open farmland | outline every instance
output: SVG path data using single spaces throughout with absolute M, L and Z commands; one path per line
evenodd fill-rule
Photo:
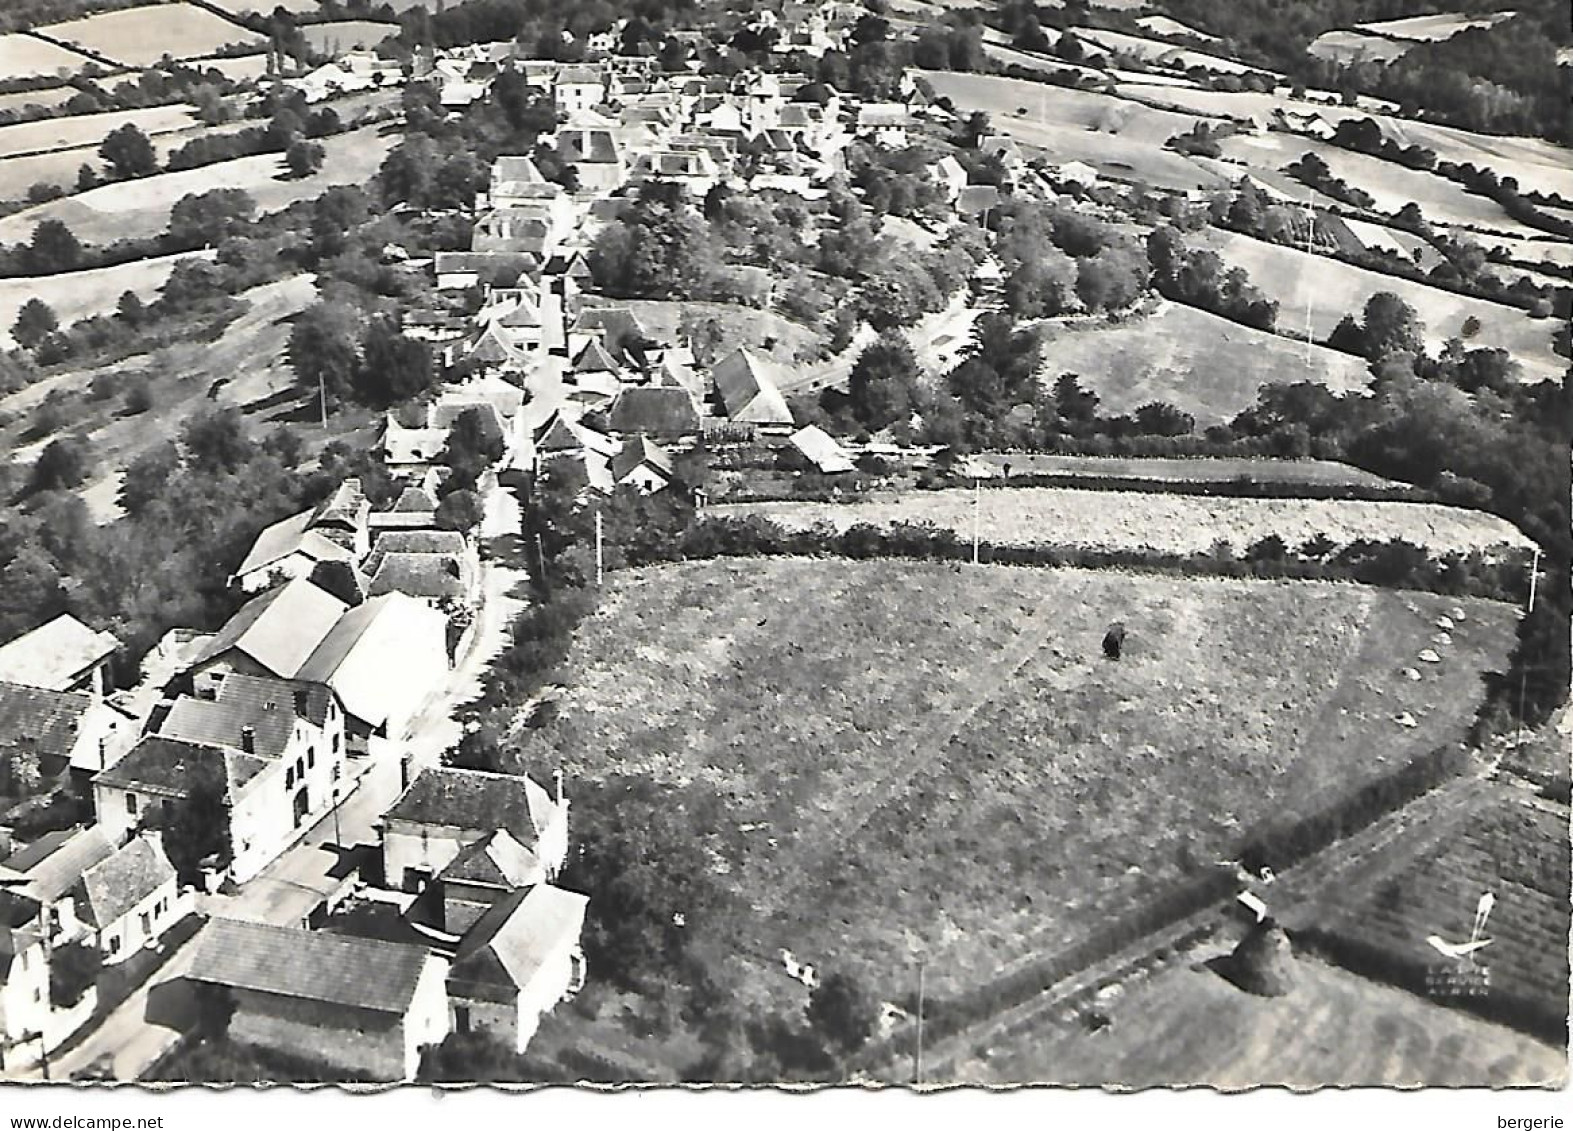
M 1207 42 L 1219 42 L 1217 37 L 1163 15 L 1138 17 L 1135 22 L 1140 27 L 1152 35 L 1181 36 L 1188 37 Z
M 1163 458 L 1151 457 L 1064 456 L 1035 453 L 980 453 L 969 457 L 969 462 L 1002 469 L 1008 465 L 1014 474 L 1095 477 L 1142 480 L 1158 483 L 1234 483 L 1242 480 L 1283 485 L 1397 487 L 1397 483 L 1344 463 L 1310 459 L 1208 457 Z
M 1175 964 L 1097 1006 L 1112 1022 L 1091 1039 L 1081 1021 L 1050 1016 L 1039 1019 L 1029 1031 L 955 1066 L 950 1078 L 970 1084 L 999 1085 L 1032 1081 L 1139 1088 L 1184 1082 L 1233 1090 L 1267 1083 L 1302 1089 L 1328 1086 L 1435 1087 L 1560 1085 L 1568 1078 L 1565 1054 L 1528 1036 L 1391 987 L 1379 985 L 1310 957 L 1298 956 L 1294 965 L 1295 987 L 1288 996 L 1272 998 L 1243 993 L 1200 962 L 1210 955 L 1194 951 L 1186 964 Z
M 365 21 L 336 21 L 319 24 L 306 25 L 300 29 L 307 42 L 315 52 L 335 55 L 349 50 L 374 47 L 390 36 L 398 33 L 400 27 L 396 24 Z
M 1064 372 L 1079 373 L 1083 386 L 1099 394 L 1104 413 L 1126 413 L 1155 400 L 1167 401 L 1196 418 L 1199 427 L 1226 421 L 1253 404 L 1262 385 L 1309 380 L 1339 392 L 1363 390 L 1371 381 L 1365 360 L 1315 345 L 1311 347 L 1180 304 L 1166 302 L 1150 315 L 1115 325 L 1046 323 L 1044 379 L 1051 382 Z
M 155 299 L 177 262 L 191 255 L 212 259 L 214 252 L 197 252 L 127 263 L 111 267 L 35 278 L 0 278 L 0 347 L 10 347 L 9 329 L 15 322 L 19 309 L 31 298 L 39 298 L 53 309 L 63 325 L 94 315 L 113 313 L 121 295 L 129 290 L 145 301 Z
M 1402 57 L 1410 50 L 1412 45 L 1376 35 L 1348 30 L 1332 30 L 1317 36 L 1308 47 L 1308 53 L 1315 57 L 1344 65 L 1366 62 L 1386 63 Z
M 1222 856 L 1256 823 L 1318 806 L 1462 733 L 1481 695 L 1480 671 L 1500 667 L 1511 645 L 1515 611 L 1508 606 L 1333 584 L 1187 580 L 1098 571 L 960 567 L 935 563 L 728 559 L 615 573 L 601 608 L 577 632 L 557 716 L 536 732 L 529 755 L 563 765 L 572 780 L 631 773 L 714 792 L 725 807 L 707 839 L 719 871 L 755 909 L 732 924 L 739 955 L 767 964 L 784 944 L 808 960 L 851 969 L 884 997 L 910 989 L 915 946 L 928 949 L 931 991 L 946 996 L 987 980 L 999 964 L 1078 936 L 1170 886 L 1184 871 L 1182 844 L 1200 861 Z M 1429 640 L 1436 617 L 1456 603 L 1468 609 L 1449 661 L 1413 684 L 1397 674 Z M 1102 658 L 1098 640 L 1114 618 L 1131 628 L 1126 658 L 1116 665 Z M 1412 711 L 1420 725 L 1406 731 L 1390 721 L 1398 711 Z
M 1494 200 L 1471 193 L 1445 178 L 1303 136 L 1276 132 L 1263 135 L 1238 135 L 1219 142 L 1224 156 L 1263 169 L 1280 169 L 1309 153 L 1316 153 L 1341 180 L 1370 194 L 1380 212 L 1394 213 L 1410 202 L 1419 205 L 1429 222 L 1482 228 L 1526 238 L 1544 234 L 1510 217 Z
M 1424 42 L 1444 41 L 1465 30 L 1492 27 L 1514 15 L 1510 12 L 1499 12 L 1476 17 L 1446 13 L 1411 17 L 1354 25 L 1359 30 L 1392 38 Z
M 281 7 L 292 14 L 308 14 L 317 12 L 321 6 L 319 0 L 211 0 L 212 6 L 235 15 L 248 13 L 267 15 Z M 389 0 L 381 0 L 385 5 Z
M 86 56 L 24 33 L 0 34 L 0 75 L 9 78 L 25 78 L 74 72 L 90 61 Z
M 166 55 L 178 60 L 206 56 L 231 45 L 245 44 L 260 52 L 266 47 L 267 38 L 188 2 L 133 8 L 99 14 L 38 29 L 51 37 L 128 66 L 145 67 L 156 63 Z
M 7 161 L 14 156 L 59 150 L 95 150 L 109 133 L 129 123 L 149 136 L 191 127 L 196 121 L 189 105 L 177 104 L 133 110 L 69 116 L 15 124 L 0 127 L 0 161 Z
M 1221 74 L 1238 74 L 1261 73 L 1276 75 L 1275 72 L 1248 66 L 1235 60 L 1203 52 L 1181 48 L 1165 42 L 1108 30 L 1077 27 L 1072 30 L 1077 38 L 1107 50 L 1140 58 L 1148 62 L 1174 66 L 1184 69 L 1199 68 Z
M 146 238 L 159 235 L 167 225 L 172 206 L 184 196 L 224 188 L 241 188 L 251 194 L 262 211 L 276 211 L 300 200 L 312 199 L 333 184 L 366 184 L 397 140 L 396 135 L 381 133 L 381 127 L 373 126 L 320 140 L 327 155 L 321 170 L 303 179 L 287 178 L 280 154 L 266 154 L 109 185 L 28 209 L 0 221 L 0 242 L 26 241 L 39 221 L 52 217 L 64 221 L 85 244 L 100 244 L 128 238 Z
M 995 129 L 1016 139 L 1021 144 L 1046 151 L 1055 163 L 1080 159 L 1115 179 L 1147 181 L 1157 186 L 1178 189 L 1223 187 L 1227 180 L 1162 147 L 1167 138 L 1191 128 L 1194 116 L 1151 108 L 1110 96 L 1014 79 L 967 73 L 922 71 L 938 93 L 950 97 L 959 108 L 983 110 L 991 115 Z M 1016 109 L 1026 109 L 1026 115 L 1017 116 Z
M 1368 298 L 1376 292 L 1392 292 L 1414 307 L 1425 324 L 1427 348 L 1439 350 L 1447 338 L 1458 335 L 1465 320 L 1473 315 L 1483 326 L 1471 344 L 1507 349 L 1523 367 L 1525 381 L 1560 379 L 1568 362 L 1552 349 L 1558 324 L 1554 318 L 1534 319 L 1518 308 L 1462 295 L 1223 230 L 1211 229 L 1197 235 L 1193 242 L 1218 252 L 1227 264 L 1244 268 L 1255 285 L 1280 303 L 1280 324 L 1287 331 L 1304 330 L 1308 304 L 1313 336 L 1324 341 L 1345 314 L 1358 316 Z
M 52 108 L 62 105 L 78 93 L 75 88 L 64 85 L 39 90 L 0 95 L 0 112 L 23 110 L 31 106 L 38 106 Z
M 795 531 L 824 524 L 839 532 L 863 522 L 883 529 L 897 523 L 927 523 L 971 537 L 975 511 L 980 540 L 994 545 L 1017 547 L 1077 547 L 1113 551 L 1147 551 L 1179 555 L 1207 553 L 1218 541 L 1226 541 L 1237 551 L 1274 534 L 1293 549 L 1320 535 L 1341 546 L 1360 540 L 1403 539 L 1437 554 L 1478 552 L 1503 558 L 1527 555 L 1531 541 L 1505 520 L 1482 512 L 1434 504 L 1384 501 L 1213 497 L 1065 488 L 1009 487 L 974 493 L 966 488 L 869 495 L 867 501 L 841 503 L 771 502 L 719 505 L 705 511 L 716 517 L 754 513 Z
M 1356 963 L 1423 990 L 1427 971 L 1457 969 L 1425 941 L 1434 934 L 1453 944 L 1469 941 L 1479 899 L 1488 892 L 1495 900 L 1482 936 L 1491 942 L 1474 957 L 1489 973 L 1489 1000 L 1480 1005 L 1512 1012 L 1516 1022 L 1546 1033 L 1565 1030 L 1569 961 L 1567 943 L 1570 921 L 1567 810 L 1547 803 L 1543 806 L 1510 795 L 1459 817 L 1440 839 L 1424 846 L 1410 861 L 1369 886 L 1358 898 L 1343 899 L 1331 917 L 1317 917 L 1316 929 L 1365 957 Z

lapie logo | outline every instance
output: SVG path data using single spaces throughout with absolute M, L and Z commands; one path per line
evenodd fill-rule
M 1425 941 L 1443 956 L 1461 964 L 1474 965 L 1476 953 L 1489 945 L 1492 940 L 1482 936 L 1495 902 L 1494 893 L 1486 892 L 1478 901 L 1471 933 L 1467 941 L 1459 943 L 1451 942 L 1435 934 L 1428 936 Z

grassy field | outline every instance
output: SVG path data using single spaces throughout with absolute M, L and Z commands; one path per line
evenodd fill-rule
M 1444 13 L 1357 24 L 1358 30 L 1393 38 L 1423 42 L 1443 41 L 1463 31 L 1475 28 L 1489 28 L 1511 17 L 1511 13 L 1497 13 L 1476 17 L 1452 13 Z
M 981 454 L 970 458 L 998 466 L 1009 462 L 1013 474 L 1088 476 L 1149 480 L 1153 482 L 1230 483 L 1245 479 L 1261 483 L 1305 485 L 1356 485 L 1378 487 L 1396 485 L 1391 481 L 1350 465 L 1325 460 L 1295 459 L 1202 457 L 1194 458 L 1127 458 L 1092 456 L 1064 456 L 1027 453 L 1012 453 L 1003 455 Z
M 44 27 L 39 30 L 57 39 L 129 66 L 150 66 L 166 55 L 179 59 L 207 56 L 228 45 L 245 44 L 262 52 L 267 42 L 265 37 L 188 2 L 125 9 Z
M 17 213 L 0 221 L 0 242 L 26 241 L 39 221 L 52 216 L 65 222 L 85 244 L 102 244 L 119 239 L 153 237 L 164 231 L 173 205 L 182 197 L 221 188 L 242 188 L 251 194 L 262 211 L 274 211 L 317 196 L 327 187 L 337 184 L 366 184 L 398 139 L 395 134 L 383 134 L 377 125 L 321 140 L 327 156 L 320 171 L 304 179 L 287 178 L 280 154 L 265 154 L 105 186 Z
M 1296 988 L 1284 998 L 1266 998 L 1243 993 L 1200 963 L 1209 953 L 1198 952 L 1193 963 L 1169 967 L 1098 1007 L 1113 1023 L 1091 1036 L 1079 1022 L 1048 1016 L 1003 1047 L 982 1048 L 948 1075 L 957 1082 L 986 1085 L 1034 1081 L 1138 1088 L 1188 1082 L 1231 1090 L 1261 1085 L 1312 1088 L 1328 1086 L 1446 1087 L 1562 1084 L 1568 1076 L 1564 1053 L 1529 1037 L 1394 988 L 1380 985 L 1304 956 L 1295 961 Z
M 340 53 L 354 49 L 374 47 L 389 36 L 398 33 L 399 27 L 395 24 L 365 21 L 336 21 L 327 23 L 307 25 L 301 28 L 301 32 L 313 50 L 325 53 Z
M 1218 38 L 1167 16 L 1155 15 L 1136 18 L 1136 24 L 1151 35 L 1184 36 L 1207 42 L 1219 42 Z
M 1052 162 L 1083 161 L 1115 179 L 1142 180 L 1160 187 L 1179 189 L 1223 187 L 1227 180 L 1162 147 L 1167 138 L 1190 129 L 1195 117 L 1149 107 L 1110 96 L 1001 77 L 950 72 L 923 71 L 938 93 L 950 97 L 963 112 L 978 109 L 990 114 L 995 128 L 1029 147 L 1043 150 Z
M 182 259 L 193 256 L 211 258 L 214 252 L 197 252 L 133 262 L 112 267 L 37 278 L 0 279 L 0 347 L 9 348 L 12 344 L 8 333 L 22 305 L 32 298 L 39 298 L 54 310 L 63 326 L 82 318 L 113 312 L 121 295 L 129 289 L 145 301 L 155 298 L 176 264 Z
M 1308 47 L 1308 53 L 1317 58 L 1344 64 L 1363 62 L 1390 62 L 1403 56 L 1411 49 L 1411 45 L 1376 35 L 1347 30 L 1332 30 L 1317 36 Z
M 95 149 L 109 133 L 127 124 L 134 125 L 145 134 L 152 135 L 187 128 L 196 122 L 190 106 L 178 104 L 134 110 L 72 116 L 21 123 L 0 127 L 0 155 L 13 155 L 65 149 Z
M 773 559 L 713 561 L 615 574 L 601 608 L 577 633 L 556 718 L 536 733 L 531 759 L 564 767 L 570 781 L 627 773 L 718 790 L 727 814 L 705 836 L 718 870 L 754 908 L 726 928 L 758 994 L 802 993 L 783 976 L 758 978 L 782 945 L 824 969 L 851 969 L 886 998 L 911 990 L 915 950 L 928 951 L 931 992 L 944 996 L 987 980 L 1001 964 L 1078 936 L 1170 886 L 1191 860 L 1212 861 L 1256 823 L 1317 805 L 1461 732 L 1480 698 L 1479 671 L 1501 666 L 1512 642 L 1513 608 L 1471 600 L 1454 661 L 1414 684 L 1399 676 L 1451 600 L 1343 585 L 1168 579 L 1101 571 L 964 568 L 944 564 Z M 1103 660 L 1098 640 L 1114 618 L 1131 629 L 1125 660 Z M 1393 714 L 1408 710 L 1420 721 L 1413 731 L 1392 725 Z
M 206 70 L 215 70 L 232 81 L 242 82 L 260 79 L 267 73 L 267 59 L 265 55 L 261 56 L 254 55 L 217 59 L 196 59 L 190 61 L 190 65 Z
M 1382 291 L 1396 294 L 1414 308 L 1425 325 L 1427 347 L 1433 351 L 1441 348 L 1447 338 L 1458 335 L 1465 320 L 1473 315 L 1483 326 L 1471 344 L 1506 348 L 1523 367 L 1525 381 L 1560 379 L 1568 363 L 1553 350 L 1556 319 L 1535 319 L 1517 308 L 1461 295 L 1219 229 L 1210 229 L 1197 235 L 1194 242 L 1218 252 L 1227 264 L 1244 268 L 1256 286 L 1280 303 L 1279 324 L 1288 332 L 1303 332 L 1308 310 L 1313 334 L 1322 341 L 1346 313 L 1358 316 L 1370 295 Z
M 1462 817 L 1440 841 L 1357 896 L 1341 902 L 1336 917 L 1316 924 L 1323 930 L 1392 955 L 1400 963 L 1434 966 L 1452 965 L 1424 941 L 1432 934 L 1456 944 L 1470 939 L 1477 902 L 1485 892 L 1496 899 L 1482 936 L 1492 941 L 1475 956 L 1489 972 L 1491 992 L 1537 1003 L 1564 1001 L 1568 984 L 1569 872 L 1567 811 L 1548 804 L 1541 808 L 1511 796 Z
M 62 105 L 78 93 L 73 87 L 62 85 L 38 90 L 12 94 L 0 95 L 0 111 L 18 111 L 33 105 L 52 108 Z M 0 53 L 5 49 L 0 44 Z
M 1253 403 L 1262 385 L 1311 380 L 1339 392 L 1361 390 L 1369 384 L 1370 374 L 1363 359 L 1280 337 L 1184 305 L 1166 303 L 1150 316 L 1116 325 L 1047 326 L 1044 378 L 1051 381 L 1066 372 L 1080 373 L 1084 385 L 1102 397 L 1102 412 L 1125 413 L 1154 400 L 1167 401 L 1196 417 L 1199 427 L 1228 420 Z M 1288 323 L 1287 311 L 1279 317 Z
M 1381 541 L 1398 537 L 1437 553 L 1475 551 L 1514 558 L 1527 554 L 1531 542 L 1507 521 L 1482 512 L 1433 504 L 1377 501 L 1217 497 L 1063 488 L 1020 487 L 986 490 L 975 500 L 972 490 L 960 489 L 872 495 L 856 503 L 770 502 L 716 506 L 706 512 L 718 516 L 757 513 L 790 529 L 804 529 L 823 522 L 840 531 L 862 522 L 882 527 L 899 522 L 928 522 L 970 538 L 975 516 L 981 541 L 1004 546 L 1071 546 L 1109 550 L 1148 550 L 1176 554 L 1205 553 L 1223 539 L 1237 552 L 1273 534 L 1295 549 L 1321 534 L 1340 546 L 1361 539 Z
M 22 33 L 0 34 L 0 74 L 8 78 L 26 78 L 77 71 L 90 60 L 86 56 Z
M 1220 74 L 1277 73 L 1248 66 L 1235 60 L 1199 51 L 1183 49 L 1162 41 L 1107 30 L 1077 27 L 1072 29 L 1077 37 L 1085 42 L 1095 44 L 1109 51 L 1115 51 L 1151 62 L 1161 62 L 1186 70 L 1197 67 Z
M 314 13 L 320 9 L 319 0 L 211 0 L 213 6 L 236 15 L 248 12 L 266 15 L 281 7 L 286 11 L 296 14 L 305 14 Z

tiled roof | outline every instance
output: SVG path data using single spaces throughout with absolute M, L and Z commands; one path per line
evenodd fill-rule
M 85 694 L 55 691 L 8 682 L 0 682 L 0 751 L 15 749 L 31 749 L 42 755 L 63 759 L 69 758 L 78 739 L 83 718 L 93 706 L 93 700 Z
M 431 529 L 408 531 L 390 531 L 380 536 L 368 561 L 368 566 L 374 568 L 378 553 L 422 553 L 464 556 L 467 552 L 467 543 L 463 535 L 455 531 Z
M 420 774 L 387 812 L 386 819 L 486 833 L 499 829 L 507 830 L 522 846 L 531 847 L 537 843 L 556 807 L 545 789 L 527 777 L 433 766 Z
M 321 684 L 270 679 L 229 672 L 220 682 L 215 700 L 186 696 L 179 697 L 157 730 L 161 736 L 195 744 L 241 749 L 243 729 L 250 727 L 254 736 L 253 753 L 261 757 L 277 757 L 287 748 L 296 717 L 304 718 L 320 727 L 325 722 L 331 692 Z
M 608 417 L 608 429 L 615 433 L 647 433 L 660 436 L 670 436 L 697 433 L 701 428 L 699 415 L 687 388 L 675 386 L 625 388 L 614 401 Z
M 425 947 L 235 920 L 213 919 L 204 928 L 197 942 L 189 976 L 196 980 L 263 993 L 393 1014 L 403 1014 L 409 1007 L 430 957 Z
M 583 348 L 573 362 L 572 372 L 578 374 L 602 372 L 615 374 L 620 370 L 618 365 L 598 340 L 592 339 Z
M 134 838 L 107 859 L 89 869 L 82 875 L 79 890 L 79 916 L 85 910 L 85 918 L 98 928 L 112 925 L 160 888 L 174 880 L 176 874 L 159 840 L 144 833 Z
M 44 903 L 52 903 L 71 888 L 87 870 L 107 860 L 115 851 L 114 843 L 99 825 L 94 825 L 71 833 L 40 858 L 29 861 L 19 855 L 6 862 L 6 866 L 26 874 L 27 882 L 22 888 L 23 893 Z
M 614 481 L 620 484 L 639 467 L 648 466 L 659 472 L 668 481 L 673 473 L 672 463 L 667 453 L 656 444 L 643 435 L 637 435 L 627 442 L 621 450 L 612 457 L 611 468 Z
M 581 933 L 589 897 L 546 884 L 515 892 L 497 902 L 466 935 L 456 955 L 449 979 L 450 993 L 464 994 L 467 989 L 525 989 L 553 954 L 567 942 L 577 941 Z
M 120 647 L 120 640 L 108 633 L 95 631 L 69 614 L 64 613 L 46 623 L 0 646 L 0 680 L 46 688 L 63 689 L 77 675 L 102 660 Z
M 522 845 L 504 829 L 498 829 L 464 847 L 440 874 L 440 878 L 446 881 L 510 888 L 516 888 L 539 882 L 544 878 L 541 862 L 534 852 Z
M 766 364 L 747 350 L 740 348 L 714 366 L 712 376 L 728 415 L 734 421 L 761 424 L 792 424 L 791 412 L 777 387 L 766 371 Z
M 202 665 L 232 649 L 239 650 L 276 676 L 293 679 L 307 659 L 337 623 L 347 607 L 344 602 L 302 578 L 296 578 L 253 599 L 241 608 L 198 654 L 196 664 Z
M 816 425 L 810 425 L 794 433 L 788 441 L 823 473 L 830 474 L 852 471 L 856 466 L 847 453 L 831 436 Z
M 396 512 L 433 512 L 436 508 L 436 501 L 429 493 L 418 487 L 405 487 L 391 509 Z
M 389 552 L 380 555 L 368 589 L 368 596 L 373 597 L 391 593 L 400 593 L 422 599 L 463 598 L 467 591 L 467 569 L 462 558 L 444 554 L 409 552 Z
M 294 553 L 300 552 L 315 560 L 346 560 L 354 556 L 335 542 L 312 529 L 320 508 L 315 508 L 286 518 L 264 529 L 258 536 L 244 560 L 235 572 L 238 578 L 274 564 Z
M 254 755 L 247 755 L 238 750 L 197 745 L 157 735 L 143 737 L 124 758 L 94 778 L 95 783 L 180 797 L 185 796 L 200 767 L 220 769 L 231 797 L 260 773 L 270 763 L 267 759 Z

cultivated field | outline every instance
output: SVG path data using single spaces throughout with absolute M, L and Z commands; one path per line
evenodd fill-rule
M 958 107 L 989 112 L 995 128 L 1026 146 L 1043 150 L 1056 162 L 1080 160 L 1117 179 L 1144 181 L 1158 186 L 1179 189 L 1223 187 L 1228 181 L 1161 147 L 1170 136 L 1191 129 L 1193 116 L 1148 107 L 1110 96 L 1013 79 L 966 73 L 923 71 L 938 93 L 950 97 Z
M 195 121 L 191 107 L 178 104 L 134 110 L 70 116 L 15 124 L 0 127 L 0 160 L 8 160 L 17 155 L 68 149 L 96 149 L 108 134 L 129 123 L 149 136 L 190 127 Z
M 0 34 L 0 75 L 9 78 L 26 78 L 76 71 L 89 61 L 88 57 L 23 33 Z
M 366 184 L 398 137 L 373 126 L 320 140 L 327 154 L 322 169 L 305 179 L 287 178 L 280 154 L 268 154 L 232 160 L 198 168 L 108 185 L 30 209 L 0 220 L 0 243 L 27 240 L 37 223 L 52 216 L 67 223 L 84 243 L 99 244 L 121 239 L 154 237 L 165 229 L 173 205 L 184 196 L 224 188 L 240 188 L 250 193 L 262 211 L 276 211 L 297 201 L 315 198 L 324 188 L 337 184 Z
M 62 85 L 35 91 L 26 91 L 13 94 L 0 95 L 0 111 L 19 111 L 31 106 L 53 108 L 62 105 L 78 93 L 74 88 Z
M 1051 382 L 1066 371 L 1080 374 L 1083 386 L 1099 394 L 1104 412 L 1125 413 L 1154 400 L 1168 401 L 1196 418 L 1199 427 L 1226 421 L 1254 403 L 1263 384 L 1314 381 L 1338 392 L 1362 390 L 1369 384 L 1370 374 L 1363 359 L 1256 330 L 1186 305 L 1165 302 L 1151 315 L 1114 325 L 1082 324 L 1062 326 L 1046 322 L 1043 377 Z M 1281 310 L 1280 322 L 1292 324 L 1289 310 Z
M 1071 546 L 1111 551 L 1150 551 L 1180 555 L 1204 553 L 1223 540 L 1237 552 L 1273 534 L 1295 549 L 1321 534 L 1340 546 L 1356 541 L 1401 538 L 1438 554 L 1479 552 L 1514 559 L 1528 553 L 1531 543 L 1518 529 L 1496 516 L 1462 508 L 1407 502 L 1183 496 L 1161 493 L 1025 487 L 986 490 L 978 496 L 966 489 L 916 491 L 903 494 L 871 494 L 866 501 L 842 503 L 776 502 L 733 504 L 707 509 L 713 515 L 759 514 L 789 529 L 807 529 L 822 523 L 840 532 L 862 522 L 883 528 L 899 522 L 925 522 L 971 537 L 975 512 L 980 539 L 993 545 L 1023 547 Z
M 1330 1085 L 1404 1087 L 1559 1085 L 1567 1078 L 1566 1058 L 1560 1051 L 1517 1032 L 1303 956 L 1294 961 L 1295 989 L 1285 997 L 1267 999 L 1242 992 L 1200 963 L 1211 952 L 1197 952 L 1187 964 L 1172 966 L 1097 1006 L 1112 1022 L 1093 1036 L 1078 1021 L 1045 1016 L 1029 1030 L 956 1066 L 949 1077 L 959 1082 L 988 1085 L 1034 1081 L 1138 1088 L 1183 1082 L 1228 1089 L 1274 1084 L 1294 1088 L 1318 1088 Z
M 1477 17 L 1447 13 L 1356 24 L 1358 30 L 1389 37 L 1420 42 L 1430 42 L 1446 40 L 1463 31 L 1478 28 L 1489 28 L 1512 17 L 1512 12 L 1501 12 Z
M 155 64 L 166 55 L 179 59 L 207 56 L 229 45 L 246 44 L 261 52 L 266 46 L 267 38 L 187 2 L 126 9 L 44 27 L 39 30 L 59 40 L 126 65 L 143 67 Z
M 1451 969 L 1457 966 L 1425 942 L 1433 934 L 1452 944 L 1469 941 L 1479 899 L 1489 892 L 1495 899 L 1482 936 L 1491 942 L 1474 957 L 1489 973 L 1491 997 L 1527 1003 L 1526 1013 L 1539 1012 L 1549 1024 L 1564 1016 L 1568 982 L 1569 882 L 1568 815 L 1565 809 L 1538 807 L 1511 796 L 1462 817 L 1442 837 L 1409 863 L 1342 904 L 1331 920 L 1317 923 L 1318 928 L 1390 957 L 1394 966 Z
M 1471 344 L 1508 349 L 1524 368 L 1524 380 L 1560 379 L 1568 364 L 1552 347 L 1557 326 L 1555 318 L 1535 319 L 1517 308 L 1461 295 L 1220 229 L 1210 229 L 1195 236 L 1194 243 L 1216 250 L 1227 264 L 1244 268 L 1255 285 L 1280 303 L 1279 324 L 1287 332 L 1303 332 L 1308 306 L 1313 335 L 1323 341 L 1345 314 L 1359 315 L 1367 299 L 1376 292 L 1392 292 L 1414 307 L 1425 324 L 1428 349 L 1439 350 L 1447 338 L 1458 335 L 1465 320 L 1473 315 L 1483 326 Z
M 1241 480 L 1288 485 L 1393 487 L 1396 483 L 1347 464 L 1324 460 L 1214 457 L 1178 458 L 1128 458 L 1093 456 L 1063 456 L 1032 453 L 978 454 L 968 458 L 1002 470 L 1007 463 L 1014 474 L 1098 477 L 1147 480 L 1156 483 L 1234 483 Z
M 1144 30 L 1153 35 L 1182 36 L 1209 42 L 1219 42 L 1218 38 L 1167 16 L 1154 15 L 1137 18 L 1135 23 Z
M 300 29 L 308 44 L 317 52 L 337 54 L 354 49 L 373 47 L 399 31 L 399 25 L 366 21 L 338 21 L 304 26 Z
M 850 969 L 886 998 L 911 990 L 916 951 L 927 951 L 930 991 L 944 997 L 989 979 L 1000 964 L 1040 948 L 1054 948 L 1169 888 L 1193 861 L 1227 857 L 1238 837 L 1261 821 L 1321 805 L 1461 732 L 1481 695 L 1480 671 L 1501 666 L 1512 642 L 1513 608 L 1345 585 L 1143 578 L 1111 571 L 965 568 L 942 563 L 716 560 L 615 574 L 601 608 L 577 633 L 556 718 L 535 733 L 530 760 L 563 767 L 571 781 L 628 773 L 714 792 L 723 816 L 699 832 L 753 912 L 725 926 L 758 994 L 802 993 L 794 982 L 757 976 L 783 945 L 822 968 Z M 1468 609 L 1449 661 L 1412 684 L 1398 674 L 1429 641 L 1437 615 L 1457 603 Z M 1119 619 L 1131 630 L 1124 660 L 1105 661 L 1098 644 L 1109 621 Z M 1419 721 L 1412 731 L 1391 722 L 1405 710 Z
M 215 70 L 232 81 L 241 82 L 261 79 L 267 72 L 267 57 L 254 55 L 219 59 L 203 59 L 191 61 L 191 65 L 199 67 L 204 70 Z
M 295 14 L 314 13 L 320 8 L 319 0 L 211 0 L 213 6 L 236 15 L 248 12 L 266 15 L 281 7 L 287 11 Z
M 32 298 L 39 298 L 54 310 L 63 326 L 82 318 L 113 312 L 121 295 L 129 289 L 145 301 L 155 298 L 177 262 L 192 255 L 211 259 L 213 252 L 198 252 L 128 263 L 108 268 L 35 278 L 0 278 L 0 348 L 11 347 L 9 332 L 22 305 Z
M 1137 57 L 1149 62 L 1158 62 L 1183 69 L 1199 68 L 1221 74 L 1276 73 L 1251 67 L 1234 60 L 1202 52 L 1180 48 L 1166 42 L 1106 30 L 1076 27 L 1072 29 L 1077 38 L 1105 49 Z

